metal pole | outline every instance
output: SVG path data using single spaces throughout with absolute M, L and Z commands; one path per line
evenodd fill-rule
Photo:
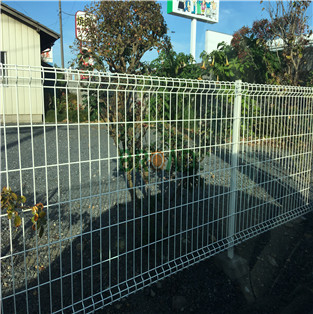
M 194 59 L 195 61 L 196 59 L 196 29 L 197 21 L 195 18 L 191 20 L 191 28 L 190 45 L 190 53 Z
M 238 79 L 235 83 L 235 95 L 233 117 L 233 127 L 232 146 L 231 169 L 230 195 L 229 198 L 229 210 L 228 233 L 228 238 L 230 238 L 231 242 L 234 240 L 233 238 L 235 231 L 235 215 L 236 211 L 237 191 L 237 177 L 238 159 L 240 134 L 241 114 L 241 99 L 242 101 L 241 87 L 242 81 Z M 231 260 L 234 255 L 234 248 L 233 246 L 228 249 L 228 256 Z
M 64 67 L 64 55 L 63 40 L 63 36 L 62 19 L 62 13 L 61 4 L 61 0 L 59 0 L 59 16 L 60 32 L 61 54 L 61 64 L 63 69 Z

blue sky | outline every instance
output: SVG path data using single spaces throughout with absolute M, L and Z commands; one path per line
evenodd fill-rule
M 197 61 L 200 54 L 204 49 L 205 39 L 205 30 L 211 30 L 231 34 L 243 26 L 251 26 L 253 21 L 266 17 L 266 13 L 262 9 L 263 5 L 258 1 L 228 1 L 220 0 L 220 8 L 219 23 L 211 24 L 197 21 L 197 30 L 196 53 Z M 58 13 L 59 1 L 2 1 L 15 9 L 59 33 L 59 18 Z M 169 33 L 175 51 L 179 52 L 190 53 L 190 26 L 191 20 L 167 14 L 167 5 L 166 1 L 159 1 L 162 7 L 162 11 L 169 29 Z M 73 44 L 75 36 L 75 13 L 80 10 L 82 11 L 85 5 L 91 3 L 90 1 L 66 1 L 62 0 L 64 45 L 65 65 L 66 67 L 74 57 L 74 56 L 69 46 Z M 54 57 L 54 62 L 59 66 L 61 65 L 60 52 L 60 39 L 55 43 L 53 51 Z M 144 57 L 144 61 L 150 61 L 157 57 L 157 51 L 148 52 Z

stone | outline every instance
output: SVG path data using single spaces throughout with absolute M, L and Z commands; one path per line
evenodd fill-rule
M 283 225 L 288 228 L 293 228 L 294 226 L 295 225 L 291 222 L 288 222 Z
M 268 261 L 272 266 L 277 267 L 278 267 L 278 265 L 276 261 L 272 256 L 268 256 Z
M 144 197 L 144 196 L 141 190 L 137 188 L 135 191 L 136 191 L 136 195 L 138 199 L 143 199 Z
M 118 302 L 115 306 L 115 307 L 117 310 L 121 309 L 122 305 L 119 303 Z
M 232 280 L 238 279 L 241 277 L 243 277 L 249 273 L 249 267 L 247 261 L 243 258 L 238 255 L 234 255 L 233 259 L 228 258 L 227 253 L 223 253 L 216 256 L 216 261 L 220 267 L 221 266 L 223 267 L 222 268 L 228 277 Z
M 176 311 L 180 311 L 184 309 L 186 307 L 187 303 L 187 301 L 185 297 L 183 296 L 174 296 L 172 299 L 172 309 Z
M 76 249 L 79 253 L 81 250 L 81 246 L 82 248 L 81 243 L 79 243 L 76 245 Z
M 254 294 L 253 294 L 250 281 L 249 270 L 248 262 L 243 258 L 238 255 L 234 255 L 232 259 L 228 258 L 227 252 L 218 255 L 215 260 L 216 264 L 223 269 L 224 273 L 232 280 L 237 282 L 244 296 L 248 303 L 253 303 L 255 300 Z

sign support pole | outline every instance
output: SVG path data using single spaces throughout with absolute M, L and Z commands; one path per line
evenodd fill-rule
M 190 45 L 190 53 L 194 59 L 195 61 L 196 59 L 196 29 L 197 21 L 194 17 L 191 21 L 191 28 Z

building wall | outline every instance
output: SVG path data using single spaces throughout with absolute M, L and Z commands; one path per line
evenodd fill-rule
M 11 122 L 16 123 L 17 121 L 21 123 L 36 122 L 41 122 L 43 113 L 43 88 L 41 82 L 41 71 L 30 74 L 30 71 L 21 70 L 18 66 L 16 69 L 7 70 L 8 77 L 14 77 L 14 79 L 8 79 L 6 83 L 1 88 L 2 97 L 0 99 L 0 112 L 1 120 L 3 120 L 3 113 L 5 113 L 5 122 Z M 0 29 L 1 34 L 0 41 L 0 50 L 6 52 L 6 63 L 10 65 L 39 66 L 41 65 L 40 36 L 38 32 L 15 19 L 8 16 L 3 13 L 1 14 Z M 16 88 L 14 85 L 16 76 L 23 81 L 25 86 Z
M 233 37 L 232 35 L 222 33 L 213 31 L 207 30 L 205 36 L 205 50 L 208 54 L 217 49 L 217 45 L 222 42 L 224 41 L 225 42 L 228 44 L 230 44 Z

